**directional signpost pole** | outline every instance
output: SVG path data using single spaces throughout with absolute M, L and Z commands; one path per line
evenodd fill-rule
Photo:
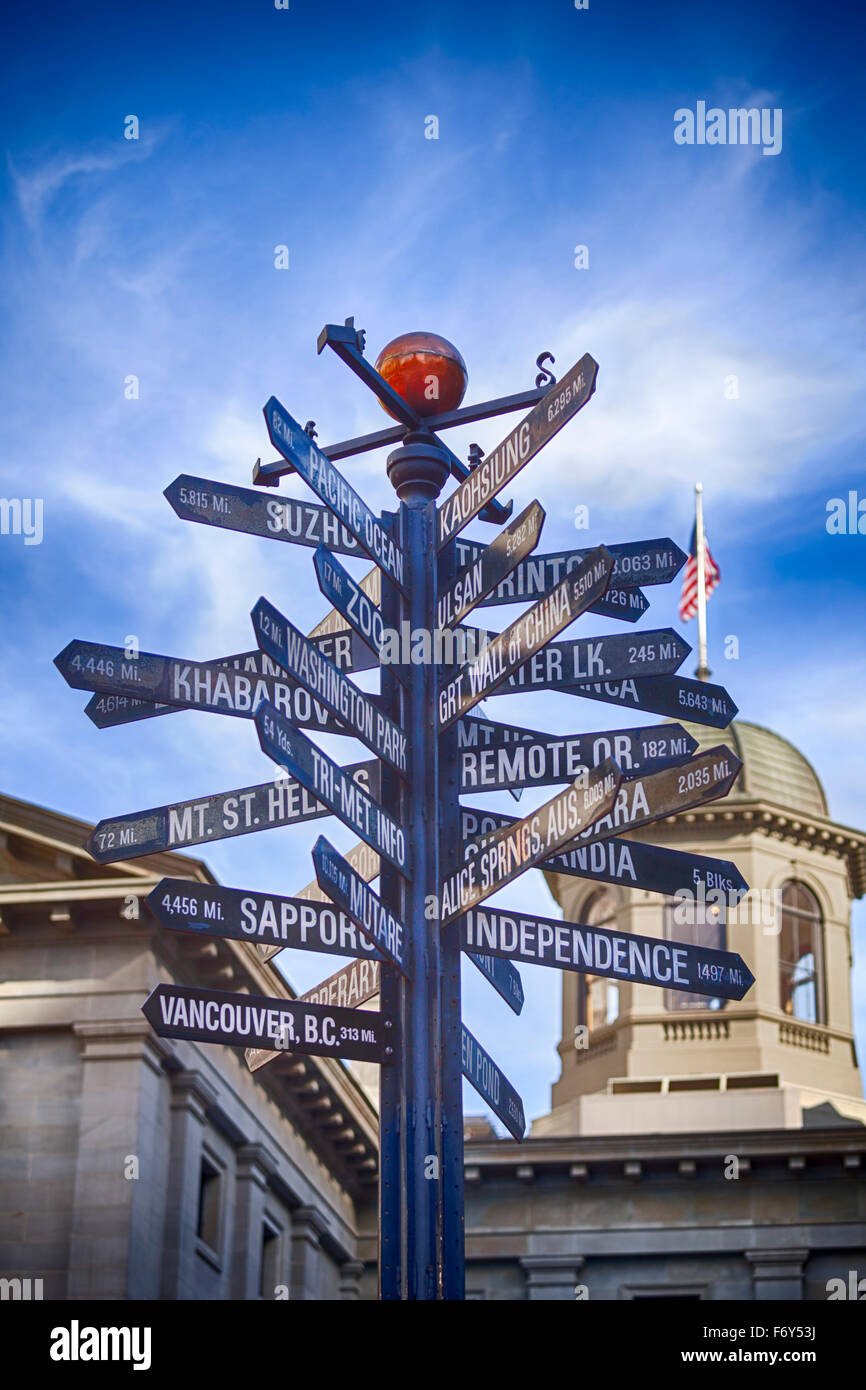
M 592 398 L 598 366 L 587 352 L 557 383 L 544 369 L 533 390 L 467 406 L 411 404 L 364 356 L 364 334 L 349 321 L 324 328 L 317 347 L 332 349 L 398 422 L 387 429 L 322 448 L 274 396 L 263 411 L 279 460 L 255 468 L 253 483 L 268 488 L 290 473 L 317 497 L 288 498 L 181 473 L 165 492 L 180 519 L 314 549 L 315 579 L 332 609 L 308 638 L 263 596 L 251 610 L 257 649 L 201 662 L 75 640 L 55 660 L 68 685 L 94 693 L 86 712 L 99 729 L 192 708 L 253 721 L 262 752 L 285 774 L 265 783 L 100 820 L 86 845 L 93 858 L 106 863 L 333 816 L 360 838 L 344 855 L 322 834 L 312 849 L 315 879 L 294 897 L 165 877 L 147 898 L 150 913 L 164 930 L 249 942 L 262 962 L 285 950 L 319 951 L 350 960 L 300 999 L 224 993 L 176 980 L 157 985 L 142 1010 L 160 1037 L 241 1048 L 253 1072 L 286 1052 L 374 1062 L 380 1065 L 378 1295 L 384 1300 L 465 1298 L 462 1085 L 465 1077 L 516 1143 L 527 1132 L 524 1105 L 514 1086 L 462 1017 L 460 967 L 466 954 L 513 1013 L 519 1016 L 525 997 L 516 961 L 737 1001 L 754 983 L 748 965 L 736 953 L 515 912 L 485 901 L 533 867 L 669 896 L 718 892 L 735 901 L 749 888 L 734 864 L 629 839 L 628 833 L 728 794 L 741 767 L 725 743 L 704 751 L 680 723 L 561 735 L 501 723 L 471 711 L 489 696 L 546 690 L 724 728 L 738 712 L 726 690 L 677 675 L 689 646 L 671 629 L 588 637 L 572 628 L 586 612 L 637 622 L 649 604 L 640 587 L 671 583 L 686 556 L 668 537 L 535 556 L 545 514 L 538 500 L 509 522 L 514 502 L 498 494 Z M 385 445 L 399 509 L 376 516 L 334 462 Z M 517 411 L 527 412 L 486 457 L 473 445 L 468 465 L 440 440 L 439 431 Z M 463 793 L 558 787 L 522 819 L 461 804 Z M 409 334 L 400 351 L 419 354 L 424 392 L 463 359 L 442 339 Z M 304 730 L 354 738 L 368 750 L 365 762 L 334 761 Z M 525 607 L 502 631 L 464 622 L 474 610 L 510 603 Z M 474 520 L 503 528 L 488 541 L 459 534 Z M 351 676 L 378 667 L 380 693 L 363 692 Z M 337 556 L 375 561 L 359 580 Z M 436 505 L 450 475 L 459 485 Z

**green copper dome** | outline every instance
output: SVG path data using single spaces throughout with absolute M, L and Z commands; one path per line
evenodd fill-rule
M 681 721 L 684 727 L 698 741 L 700 752 L 723 742 L 732 749 L 743 762 L 743 770 L 727 800 L 763 800 L 792 812 L 823 817 L 829 816 L 825 794 L 816 772 L 801 752 L 790 742 L 767 728 L 741 720 L 737 720 L 723 730 Z

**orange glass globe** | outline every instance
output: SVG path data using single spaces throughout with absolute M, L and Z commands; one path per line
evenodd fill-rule
M 468 372 L 461 354 L 451 342 L 435 334 L 424 332 L 410 332 L 399 336 L 387 344 L 380 354 L 375 364 L 376 369 L 394 390 L 423 418 L 456 409 L 462 401 L 468 382 Z M 382 406 L 393 418 L 397 418 L 387 407 Z

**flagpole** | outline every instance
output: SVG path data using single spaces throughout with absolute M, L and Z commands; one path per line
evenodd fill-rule
M 694 673 L 699 680 L 707 681 L 712 674 L 707 663 L 706 598 L 706 551 L 703 522 L 702 485 L 699 481 L 695 486 L 696 518 L 697 602 L 698 634 L 698 665 Z

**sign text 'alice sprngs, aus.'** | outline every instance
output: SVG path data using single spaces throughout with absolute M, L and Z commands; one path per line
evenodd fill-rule
M 440 895 L 440 921 L 446 924 L 468 908 L 476 905 L 547 856 L 556 852 L 599 818 L 608 814 L 615 802 L 621 779 L 621 770 L 613 759 L 606 760 L 528 816 L 505 826 L 479 847 L 477 852 L 444 881 Z

